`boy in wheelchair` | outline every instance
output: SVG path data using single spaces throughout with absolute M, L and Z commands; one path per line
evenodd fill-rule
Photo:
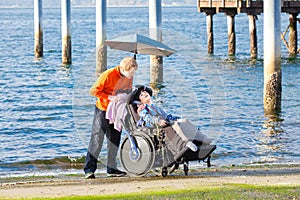
M 134 91 L 134 95 L 136 99 L 135 103 L 137 104 L 137 112 L 140 118 L 138 122 L 137 121 L 137 126 L 144 126 L 150 128 L 154 128 L 158 126 L 164 132 L 166 144 L 171 151 L 174 155 L 178 154 L 180 151 L 186 147 L 195 153 L 198 149 L 197 145 L 192 142 L 197 136 L 199 140 L 199 131 L 194 129 L 188 128 L 190 130 L 183 130 L 180 124 L 187 121 L 179 120 L 179 117 L 168 114 L 163 110 L 155 105 L 151 103 L 152 92 L 151 88 L 144 86 L 140 86 Z M 205 136 L 201 134 L 201 141 L 208 144 L 212 142 Z M 190 138 L 187 137 L 186 131 L 193 132 Z M 194 126 L 189 122 L 188 126 Z
M 120 161 L 122 166 L 128 174 L 142 176 L 146 174 L 154 167 L 161 167 L 161 174 L 164 177 L 171 173 L 178 168 L 180 164 L 183 164 L 183 169 L 186 176 L 188 172 L 188 161 L 205 161 L 210 168 L 210 160 L 212 152 L 216 149 L 216 145 L 211 145 L 211 140 L 199 132 L 201 131 L 187 119 L 180 119 L 178 117 L 168 114 L 158 107 L 152 104 L 151 103 L 152 90 L 145 86 L 139 86 L 131 93 L 129 95 L 127 99 L 127 111 L 129 112 L 126 116 L 124 121 L 122 121 L 124 130 L 126 136 L 123 140 L 120 149 Z

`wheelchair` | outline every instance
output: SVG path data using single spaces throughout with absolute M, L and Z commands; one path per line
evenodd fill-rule
M 134 102 L 134 94 L 133 92 L 128 95 L 126 104 L 127 114 L 125 118 L 122 122 L 124 131 L 126 135 L 121 143 L 119 156 L 121 165 L 128 174 L 136 176 L 144 176 L 149 173 L 150 170 L 154 169 L 164 177 L 172 173 L 179 168 L 180 165 L 183 165 L 183 170 L 185 175 L 188 175 L 190 161 L 202 161 L 206 163 L 208 168 L 212 165 L 210 161 L 212 152 L 216 149 L 216 145 L 207 144 L 202 141 L 191 139 L 197 146 L 198 150 L 195 152 L 186 147 L 179 150 L 176 153 L 170 150 L 166 141 L 166 136 L 163 128 L 158 127 L 153 129 L 145 127 L 138 127 L 136 123 L 139 119 L 139 115 L 137 113 L 137 106 Z

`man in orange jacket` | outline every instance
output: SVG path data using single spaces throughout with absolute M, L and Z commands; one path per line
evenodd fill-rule
M 132 88 L 132 82 L 134 74 L 138 67 L 135 59 L 131 57 L 126 57 L 121 61 L 119 66 L 109 69 L 102 73 L 98 79 L 90 89 L 90 95 L 97 97 L 94 115 L 91 137 L 87 153 L 85 165 L 84 170 L 87 179 L 91 179 L 96 178 L 94 174 L 97 168 L 97 159 L 100 153 L 103 144 L 104 136 L 105 134 L 107 139 L 107 176 L 122 176 L 126 175 L 126 173 L 117 169 L 116 158 L 120 142 L 121 134 L 122 133 L 114 129 L 114 124 L 109 124 L 109 120 L 105 118 L 107 108 L 109 103 L 111 99 L 117 100 L 117 93 L 127 93 L 131 92 Z

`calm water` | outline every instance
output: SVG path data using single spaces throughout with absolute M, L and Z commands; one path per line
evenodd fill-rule
M 213 139 L 217 146 L 212 163 L 218 166 L 235 164 L 278 163 L 300 163 L 300 92 L 300 57 L 290 59 L 286 49 L 282 45 L 282 68 L 283 76 L 282 113 L 276 120 L 263 115 L 263 16 L 259 16 L 257 23 L 259 57 L 256 62 L 249 60 L 249 39 L 247 15 L 240 14 L 236 18 L 237 55 L 230 60 L 227 56 L 227 40 L 226 17 L 223 13 L 214 16 L 215 45 L 215 56 L 206 55 L 206 19 L 204 14 L 197 13 L 196 7 L 174 8 L 163 8 L 163 42 L 177 50 L 176 54 L 164 59 L 164 88 L 156 96 L 156 102 L 164 106 L 166 110 L 191 120 L 206 134 Z M 33 9 L 0 9 L 1 36 L 0 47 L 0 85 L 1 89 L 0 104 L 0 135 L 1 139 L 0 158 L 0 176 L 32 174 L 40 173 L 33 168 L 24 169 L 5 167 L 5 164 L 42 159 L 50 159 L 65 156 L 80 157 L 85 155 L 89 139 L 95 99 L 89 95 L 88 90 L 95 80 L 95 8 L 73 8 L 72 13 L 72 40 L 73 64 L 69 66 L 61 66 L 61 42 L 60 9 L 43 9 L 44 57 L 38 61 L 34 59 Z M 107 8 L 107 38 L 135 32 L 148 35 L 148 8 Z M 139 69 L 134 80 L 134 84 L 149 84 L 149 56 L 137 55 Z M 108 49 L 108 65 L 113 66 L 119 63 L 121 58 L 132 54 L 120 51 Z M 288 15 L 282 14 L 282 32 L 287 26 Z M 106 156 L 105 148 L 100 156 Z

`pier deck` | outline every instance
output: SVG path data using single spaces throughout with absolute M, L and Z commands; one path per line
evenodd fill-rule
M 223 12 L 234 9 L 238 13 L 256 14 L 260 14 L 263 13 L 263 1 L 259 0 L 258 1 L 244 0 L 198 0 L 198 11 L 201 12 L 207 12 L 208 10 L 215 11 L 215 13 Z M 292 0 L 288 1 L 284 0 L 281 5 L 281 12 L 283 12 L 291 14 L 296 14 L 300 13 L 300 1 L 298 0 Z

